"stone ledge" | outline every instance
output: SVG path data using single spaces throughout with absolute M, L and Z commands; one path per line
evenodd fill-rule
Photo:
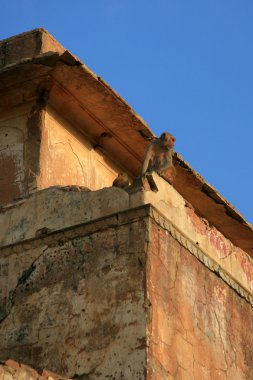
M 151 216 L 151 210 L 150 212 L 151 205 L 149 204 L 130 209 L 124 210 L 92 220 L 77 224 L 53 231 L 45 231 L 45 233 L 40 236 L 36 236 L 4 246 L 0 247 L 0 251 L 1 257 L 8 256 L 14 253 L 17 254 L 25 250 L 39 247 L 45 245 L 51 245 L 55 241 L 61 240 L 61 242 L 66 242 L 67 240 L 85 236 L 94 233 L 105 230 L 109 228 L 115 228 L 118 226 L 126 224 Z

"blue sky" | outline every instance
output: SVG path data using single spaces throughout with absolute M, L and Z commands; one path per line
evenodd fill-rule
M 147 122 L 152 130 L 158 135 L 163 131 L 168 131 L 174 134 L 177 140 L 175 148 L 194 168 L 241 212 L 249 222 L 253 223 L 253 172 L 252 168 L 253 106 L 253 0 L 76 0 L 72 1 L 58 0 L 13 0 L 1 4 L 2 14 L 0 28 L 0 39 L 39 27 L 44 27 L 67 48 L 81 59 L 94 71 L 110 84 Z

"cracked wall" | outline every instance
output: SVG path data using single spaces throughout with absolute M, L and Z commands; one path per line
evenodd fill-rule
M 30 102 L 0 115 L 0 206 L 5 205 L 19 199 L 27 196 L 35 191 L 58 185 L 64 186 L 75 185 L 86 187 L 92 190 L 96 190 L 111 186 L 121 169 L 110 159 L 106 155 L 102 148 L 94 148 L 92 143 L 70 123 L 60 116 L 50 107 L 45 110 L 45 106 L 40 99 Z
M 252 377 L 252 308 L 244 293 L 232 288 L 233 284 L 220 278 L 217 274 L 222 275 L 223 269 L 210 264 L 210 260 L 201 249 L 201 239 L 194 243 L 151 205 L 133 202 L 136 208 L 129 208 L 129 195 L 121 189 L 106 189 L 95 192 L 78 190 L 74 188 L 53 188 L 41 191 L 3 211 L 3 222 L 9 220 L 9 235 L 7 229 L 0 253 L 0 360 L 11 358 L 32 366 L 40 371 L 45 367 L 64 376 L 85 380 L 102 379 L 192 379 L 196 380 L 209 379 L 248 379 Z M 28 215 L 25 227 L 21 229 L 20 223 L 24 224 L 23 215 Z M 195 222 L 194 229 L 203 227 Z M 36 233 L 46 227 L 41 236 Z M 213 237 L 209 244 L 217 245 Z M 184 204 L 182 210 L 188 211 Z
M 85 186 L 92 190 L 95 190 L 110 186 L 117 175 L 120 171 L 120 168 L 102 153 L 98 149 L 94 149 L 92 143 L 82 134 L 68 122 L 57 114 L 52 108 L 48 107 L 45 117 L 45 126 L 43 133 L 41 151 L 41 174 L 39 180 L 39 188 L 44 188 L 56 185 L 66 186 L 67 185 L 74 185 Z
M 117 379 L 213 379 L 247 379 L 251 377 L 252 317 L 251 297 L 252 265 L 247 254 L 235 247 L 213 227 L 197 215 L 194 211 L 175 190 L 158 176 L 154 177 L 159 186 L 159 193 L 141 191 L 131 195 L 119 188 L 107 188 L 93 192 L 73 186 L 48 188 L 1 209 L 0 216 L 1 233 L 0 240 L 0 359 L 5 360 L 10 357 L 39 369 L 44 367 L 69 377 L 77 375 L 90 380 L 106 376 Z M 146 359 L 148 364 L 148 376 L 146 372 Z M 147 357 L 145 352 L 148 344 Z
M 195 257 L 172 237 L 168 231 L 153 221 L 151 225 L 151 243 L 148 251 L 147 276 L 148 297 L 150 302 L 150 312 L 148 328 L 148 378 L 157 380 L 168 379 L 202 380 L 206 379 L 225 380 L 247 380 L 253 378 L 252 334 L 253 328 L 252 307 L 232 289 L 219 277 L 208 269 Z
M 144 252 L 146 229 L 146 224 L 144 220 L 130 222 L 126 220 L 119 225 L 117 216 L 110 219 L 86 226 L 79 227 L 78 234 L 74 228 L 42 238 L 14 246 L 11 251 L 1 250 L 0 267 L 1 310 L 0 315 L 0 359 L 5 360 L 11 358 L 32 366 L 38 370 L 45 368 L 68 377 L 76 376 L 80 379 L 143 379 L 146 356 L 145 332 L 144 275 L 145 256 Z M 113 222 L 113 228 L 109 227 Z

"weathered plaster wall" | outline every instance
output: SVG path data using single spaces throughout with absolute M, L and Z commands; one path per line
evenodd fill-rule
M 60 116 L 50 107 L 44 110 L 44 105 L 38 101 L 28 102 L 13 110 L 12 108 L 7 112 L 1 112 L 0 120 L 0 206 L 5 205 L 15 200 L 26 196 L 37 190 L 59 185 L 64 186 L 74 185 L 83 186 L 93 190 L 97 190 L 112 185 L 113 181 L 121 170 L 114 161 L 110 159 L 98 147 L 94 149 L 92 143 L 70 123 Z
M 127 193 L 121 189 L 117 188 L 107 188 L 94 192 L 74 186 L 72 187 L 69 186 L 65 187 L 53 187 L 36 192 L 30 196 L 15 203 L 10 204 L 2 208 L 0 215 L 0 248 L 34 238 L 36 236 L 40 235 L 40 231 L 45 229 L 49 232 L 57 231 L 66 228 L 72 228 L 76 225 L 94 220 L 125 210 L 129 209 L 129 197 Z
M 147 232 L 146 222 L 137 216 L 131 216 L 132 222 L 126 214 L 120 217 L 116 216 L 57 233 L 6 249 L 1 249 L 0 262 L 1 315 L 0 332 L 0 360 L 11 358 L 33 366 L 36 370 L 45 367 L 64 376 L 73 377 L 77 374 L 82 379 L 143 379 L 145 366 L 145 338 L 146 334 L 144 278 L 146 236 Z
M 234 246 L 204 219 L 198 217 L 196 213 L 172 187 L 160 178 L 154 176 L 159 188 L 158 193 L 139 191 L 131 195 L 119 188 L 106 188 L 95 192 L 75 187 L 55 187 L 39 191 L 20 201 L 3 207 L 0 213 L 0 359 L 4 360 L 10 357 L 39 369 L 45 367 L 66 376 L 83 375 L 83 379 L 107 378 L 124 379 L 145 379 L 145 350 L 148 342 L 148 379 L 190 378 L 194 369 L 196 380 L 204 378 L 230 379 L 248 379 L 252 340 L 252 263 L 246 253 Z M 209 354 L 205 358 L 205 346 Z M 220 356 L 216 355 L 216 345 Z
M 39 230 L 46 228 L 50 232 L 113 214 L 128 209 L 139 207 L 145 204 L 151 204 L 173 225 L 184 234 L 187 239 L 195 244 L 196 256 L 210 269 L 218 273 L 224 280 L 253 305 L 253 265 L 251 257 L 241 249 L 235 246 L 205 219 L 199 217 L 194 210 L 175 189 L 158 176 L 153 175 L 159 189 L 158 194 L 151 191 L 138 191 L 137 193 L 129 194 L 121 189 L 115 188 L 107 188 L 92 192 L 76 187 L 55 187 L 36 192 L 21 201 L 3 207 L 0 213 L 0 245 L 5 246 L 35 237 Z
M 111 185 L 120 170 L 117 165 L 98 149 L 93 149 L 91 142 L 69 123 L 58 115 L 50 107 L 46 112 L 38 101 L 25 104 L 13 111 L 13 109 L 0 115 L 0 207 L 32 193 L 37 190 L 57 185 L 66 186 L 73 185 L 84 186 L 92 190 L 97 190 Z
M 202 380 L 207 379 L 224 380 L 247 380 L 253 378 L 252 334 L 253 328 L 253 310 L 250 304 L 243 299 L 220 278 L 208 269 L 173 237 L 166 228 L 162 228 L 160 224 L 152 221 L 151 226 L 150 246 L 148 252 L 147 275 L 147 290 L 150 303 L 150 313 L 148 327 L 148 379 L 188 379 Z
M 41 172 L 38 187 L 43 188 L 55 185 L 62 185 L 60 186 L 73 185 L 85 186 L 93 190 L 97 190 L 107 186 L 111 186 L 113 181 L 121 170 L 116 165 L 103 154 L 93 148 L 92 144 L 75 128 L 71 124 L 61 117 L 51 108 L 47 108 L 45 116 L 45 122 L 42 135 L 41 158 Z
M 139 192 L 132 195 L 130 199 L 130 206 L 135 207 L 141 204 L 152 204 L 172 225 L 176 226 L 189 241 L 194 243 L 204 254 L 202 261 L 209 268 L 217 273 L 240 293 L 247 297 L 253 307 L 253 260 L 246 252 L 236 246 L 211 224 L 207 219 L 200 217 L 194 209 L 177 191 L 158 175 L 154 174 L 153 176 L 159 190 L 157 193 L 151 191 Z M 197 258 L 199 255 L 198 251 L 195 247 Z M 240 283 L 241 289 L 236 285 Z M 245 294 L 244 289 L 247 290 Z

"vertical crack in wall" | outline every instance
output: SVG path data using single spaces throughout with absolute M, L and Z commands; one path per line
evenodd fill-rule
M 70 142 L 68 142 L 69 145 L 73 154 L 74 154 L 77 159 L 79 164 L 81 168 L 83 179 L 83 184 L 85 184 L 85 176 L 83 167 L 79 157 L 75 152 Z
M 27 281 L 30 277 L 36 268 L 36 262 L 40 260 L 40 259 L 44 254 L 47 251 L 48 247 L 46 247 L 33 261 L 29 266 L 27 269 L 23 270 L 22 274 L 21 275 L 18 279 L 15 288 L 10 291 L 6 307 L 6 311 L 5 312 L 0 318 L 0 323 L 2 323 L 11 313 L 13 306 L 14 308 L 15 303 L 15 299 L 17 291 L 18 290 L 20 286 L 24 286 Z

